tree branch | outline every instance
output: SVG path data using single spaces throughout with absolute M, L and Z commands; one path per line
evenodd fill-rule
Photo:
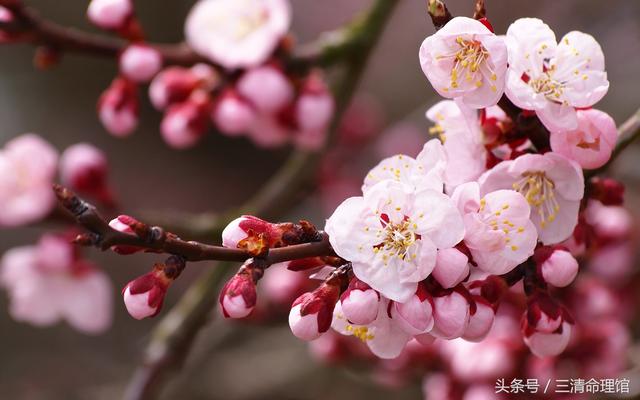
M 177 236 L 157 226 L 151 227 L 145 224 L 138 222 L 130 226 L 135 234 L 121 232 L 110 227 L 108 223 L 98 212 L 95 206 L 81 199 L 69 190 L 59 185 L 54 185 L 54 190 L 61 204 L 73 215 L 77 222 L 92 234 L 88 236 L 81 235 L 82 244 L 95 246 L 103 250 L 119 245 L 139 247 L 148 251 L 179 255 L 188 261 L 204 261 L 209 260 L 242 262 L 252 257 L 259 257 L 269 264 L 316 256 L 335 256 L 325 232 L 318 232 L 318 241 L 270 249 L 264 254 L 254 254 L 245 250 L 210 245 L 194 241 L 184 241 Z

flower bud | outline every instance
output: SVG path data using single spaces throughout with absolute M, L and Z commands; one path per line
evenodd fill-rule
M 568 315 L 563 307 L 556 302 L 547 293 L 539 292 L 529 297 L 524 319 L 526 320 L 528 329 L 543 333 L 551 333 L 557 330 Z
M 257 298 L 256 289 L 256 283 L 262 276 L 264 272 L 264 268 L 258 265 L 253 259 L 250 259 L 242 265 L 237 273 L 226 283 L 221 292 L 219 300 L 223 314 L 225 318 L 243 318 L 249 315 L 255 307 Z
M 610 178 L 593 177 L 590 182 L 590 197 L 600 201 L 603 205 L 623 205 L 625 187 L 620 181 Z
M 139 113 L 139 104 L 137 96 L 137 87 L 133 82 L 121 77 L 117 77 L 107 89 L 102 94 L 98 102 L 98 112 L 100 120 L 106 130 L 116 137 L 125 137 L 131 134 L 137 128 Z
M 453 291 L 446 295 L 433 298 L 434 308 L 433 314 L 434 318 L 434 327 L 431 333 L 434 337 L 445 339 L 452 339 L 462 336 L 466 330 L 469 323 L 470 306 L 468 300 L 463 295 L 456 291 Z
M 14 19 L 14 15 L 10 10 L 5 7 L 0 6 L 0 23 L 7 23 L 5 24 L 11 23 Z M 0 44 L 4 43 L 8 43 L 13 40 L 15 35 L 10 32 L 0 29 Z
M 433 328 L 434 324 L 432 299 L 423 283 L 420 283 L 415 294 L 405 303 L 401 303 L 393 302 L 391 309 L 391 318 L 398 323 L 401 329 L 411 335 L 417 335 L 428 332 Z
M 105 155 L 101 150 L 94 146 L 87 143 L 80 143 L 68 147 L 63 153 L 60 160 L 60 171 L 63 184 L 75 191 L 86 193 L 95 197 L 104 203 L 111 204 L 112 202 L 111 194 L 107 184 L 108 163 Z
M 470 312 L 469 323 L 462 337 L 464 339 L 468 341 L 478 342 L 483 340 L 488 334 L 493 326 L 495 318 L 495 311 L 487 301 L 482 296 L 474 296 L 473 299 L 476 305 L 474 314 Z
M 255 68 L 248 71 L 239 79 L 237 86 L 238 92 L 247 99 L 256 107 L 258 111 L 265 113 L 274 113 L 282 109 L 291 102 L 294 96 L 294 91 L 293 87 L 286 76 L 278 69 L 269 65 Z
M 213 110 L 212 119 L 220 132 L 229 136 L 236 136 L 247 133 L 256 119 L 256 113 L 248 102 L 245 101 L 232 90 L 228 90 L 222 94 Z
M 563 352 L 568 345 L 571 334 L 572 325 L 567 322 L 563 322 L 557 329 L 549 333 L 545 333 L 533 330 L 529 331 L 526 327 L 523 327 L 524 335 L 524 341 L 534 355 L 541 357 L 556 356 Z
M 271 223 L 256 217 L 247 215 L 243 215 L 229 223 L 222 233 L 222 243 L 224 247 L 245 249 L 251 253 L 256 255 L 260 254 L 269 248 L 273 248 L 319 240 L 320 238 L 317 229 L 310 223 L 306 221 L 301 221 L 297 224 L 289 223 Z
M 194 146 L 202 137 L 205 133 L 208 126 L 208 117 L 209 99 L 207 94 L 203 92 L 194 92 L 190 98 L 185 102 L 173 105 L 169 107 L 162 121 L 160 128 L 162 136 L 166 143 L 170 146 L 177 149 L 185 149 Z
M 453 248 L 438 250 L 437 254 L 436 265 L 432 273 L 435 279 L 441 284 L 443 288 L 452 288 L 464 280 L 469 274 L 468 257 L 457 249 Z
M 136 234 L 130 226 L 138 222 L 136 219 L 127 215 L 120 215 L 109 222 L 109 226 L 114 229 L 118 231 L 134 235 Z M 110 247 L 113 251 L 119 254 L 124 255 L 132 254 L 143 250 L 144 249 L 136 246 L 124 245 L 117 245 Z
M 149 97 L 154 107 L 159 110 L 163 110 L 172 104 L 184 102 L 189 98 L 193 91 L 200 88 L 207 92 L 214 88 L 219 80 L 217 73 L 209 66 L 202 64 L 197 64 L 190 68 L 186 68 L 174 66 L 166 68 L 155 76 L 149 87 Z
M 123 28 L 133 14 L 133 6 L 130 0 L 92 0 L 88 7 L 87 14 L 90 21 L 102 29 L 115 30 Z
M 357 325 L 368 325 L 376 319 L 378 314 L 380 295 L 367 284 L 354 277 L 350 281 L 348 289 L 343 293 L 340 299 L 343 313 L 350 322 Z
M 334 101 L 325 83 L 319 74 L 313 72 L 306 80 L 295 106 L 295 116 L 298 128 L 303 131 L 322 131 L 327 128 L 334 111 Z
M 330 278 L 315 290 L 304 294 L 294 301 L 289 316 L 289 325 L 294 335 L 300 339 L 308 341 L 316 339 L 330 328 L 333 316 L 333 312 L 340 295 L 340 287 L 339 282 L 335 279 Z
M 120 56 L 119 63 L 120 72 L 126 77 L 136 82 L 147 82 L 153 78 L 160 70 L 163 62 L 162 57 L 158 50 L 146 45 L 132 44 L 127 47 Z
M 546 259 L 538 261 L 536 262 L 541 262 L 540 267 L 542 275 L 545 281 L 550 284 L 557 287 L 565 287 L 572 283 L 577 275 L 579 266 L 577 261 L 570 252 L 559 248 L 550 250 L 552 251 L 546 253 Z M 535 254 L 539 254 L 538 250 Z
M 124 287 L 122 292 L 127 310 L 132 317 L 139 320 L 144 318 L 156 316 L 161 309 L 166 292 L 169 286 L 177 277 L 185 267 L 184 259 L 178 256 L 171 256 L 164 263 L 155 265 L 153 271 L 146 274 L 131 281 Z

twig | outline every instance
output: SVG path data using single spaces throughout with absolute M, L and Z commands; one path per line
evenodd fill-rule
M 128 387 L 126 400 L 136 400 L 153 399 L 162 388 L 169 370 L 177 369 L 188 354 L 197 333 L 207 321 L 206 316 L 210 314 L 219 288 L 219 268 L 212 268 L 190 288 L 182 299 L 160 323 L 154 333 L 145 353 L 145 360 L 136 372 Z M 333 88 L 337 104 L 336 111 L 332 125 L 332 136 L 336 135 L 338 123 L 360 80 L 364 67 L 388 20 L 398 0 L 376 0 L 369 11 L 347 30 L 354 37 L 358 38 L 358 45 L 345 55 L 347 68 L 338 86 Z M 260 216 L 267 214 L 285 212 L 296 200 L 295 193 L 313 177 L 320 154 L 301 152 L 295 152 L 286 163 L 254 198 L 260 200 L 250 200 L 246 206 Z M 217 217 L 208 228 L 210 234 L 218 234 L 227 221 L 227 217 Z
M 136 223 L 132 228 L 135 234 L 121 232 L 110 227 L 105 219 L 100 215 L 95 206 L 81 199 L 69 190 L 59 185 L 54 185 L 54 189 L 60 202 L 74 217 L 79 224 L 91 232 L 90 236 L 81 235 L 87 242 L 82 244 L 92 245 L 103 250 L 119 245 L 132 246 L 155 252 L 179 255 L 188 261 L 204 261 L 208 260 L 225 261 L 244 261 L 257 255 L 244 250 L 210 245 L 194 241 L 184 241 L 175 235 L 156 226 L 152 227 L 142 223 Z M 335 256 L 326 234 L 320 233 L 318 241 L 271 249 L 267 250 L 266 254 L 260 256 L 269 264 L 315 256 Z

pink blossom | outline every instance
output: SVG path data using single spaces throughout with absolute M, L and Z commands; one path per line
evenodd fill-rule
M 572 283 L 577 275 L 579 266 L 577 261 L 570 252 L 559 248 L 560 249 L 554 249 L 542 255 L 543 260 L 537 261 L 541 263 L 540 270 L 545 281 L 550 284 L 557 287 L 565 287 Z M 535 253 L 538 254 L 539 250 Z
M 108 132 L 117 137 L 125 137 L 130 135 L 136 128 L 138 124 L 139 110 L 139 102 L 137 96 L 137 87 L 133 82 L 121 77 L 117 77 L 103 93 L 99 99 L 97 108 L 100 121 Z
M 595 232 L 599 237 L 614 240 L 626 239 L 631 234 L 634 222 L 633 217 L 628 210 L 620 206 L 606 206 L 597 201 L 590 200 L 585 211 L 585 217 L 588 224 L 592 226 Z
M 63 153 L 60 159 L 60 173 L 62 183 L 73 190 L 88 194 L 94 196 L 101 201 L 108 203 L 112 202 L 111 196 L 107 181 L 108 179 L 108 162 L 105 154 L 99 148 L 87 143 L 80 143 L 68 147 Z
M 525 344 L 531 349 L 532 353 L 540 357 L 559 355 L 566 347 L 569 341 L 573 321 L 564 307 L 558 304 L 547 294 L 542 292 L 539 292 L 528 298 L 527 310 L 522 319 L 522 325 L 521 327 L 524 337 Z
M 200 0 L 192 9 L 187 18 L 185 26 L 185 33 L 188 44 L 197 52 L 228 69 L 254 67 L 264 62 L 271 55 L 281 39 L 288 31 L 291 20 L 291 10 L 288 0 Z
M 526 110 L 534 110 L 544 125 L 551 131 L 563 131 L 576 129 L 578 125 L 575 108 L 590 107 L 600 100 L 608 91 L 609 83 L 606 76 L 603 51 L 591 35 L 576 31 L 569 32 L 557 44 L 554 32 L 541 20 L 533 18 L 522 18 L 511 24 L 507 32 L 507 42 L 509 57 L 509 68 L 507 76 L 506 94 L 515 105 Z
M 253 238 L 262 237 L 270 245 L 273 228 L 271 223 L 250 215 L 243 215 L 230 222 L 225 228 L 222 233 L 222 243 L 224 247 L 233 248 L 238 248 L 242 247 L 244 242 Z
M 359 339 L 366 344 L 373 353 L 377 356 L 384 359 L 390 359 L 398 357 L 412 336 L 402 330 L 397 323 L 390 318 L 387 311 L 389 304 L 389 299 L 382 298 L 379 304 L 379 308 L 376 319 L 368 325 L 357 325 L 350 323 L 343 312 L 339 301 L 334 310 L 332 326 L 333 329 L 344 335 L 351 335 Z
M 434 315 L 434 327 L 431 333 L 434 337 L 445 339 L 452 339 L 462 336 L 465 332 L 469 324 L 470 313 L 468 300 L 456 290 L 442 296 L 437 296 L 433 298 L 434 306 L 433 317 Z
M 237 86 L 238 93 L 248 100 L 255 106 L 257 110 L 263 113 L 273 113 L 282 109 L 292 101 L 294 96 L 294 90 L 292 85 L 289 80 L 280 69 L 269 65 L 265 65 L 250 70 L 243 74 L 238 81 Z
M 584 194 L 584 180 L 581 168 L 573 161 L 553 152 L 542 155 L 538 154 L 525 154 L 514 160 L 501 162 L 481 176 L 479 180 L 481 196 L 500 189 L 514 189 L 523 195 L 531 207 L 531 220 L 537 228 L 539 239 L 546 245 L 558 243 L 568 238 L 572 233 L 577 224 L 580 202 Z
M 475 180 L 486 170 L 486 162 L 488 154 L 483 142 L 483 134 L 481 129 L 480 120 L 475 110 L 470 109 L 462 104 L 453 101 L 445 100 L 434 105 L 426 113 L 426 117 L 436 124 L 430 128 L 430 133 L 439 135 L 447 156 L 447 168 L 445 172 L 445 180 L 448 186 L 453 188 L 463 183 Z
M 344 201 L 327 221 L 325 230 L 329 235 L 332 246 L 338 255 L 352 262 L 354 274 L 386 297 L 399 302 L 407 301 L 416 291 L 417 284 L 428 276 L 435 266 L 437 248 L 449 248 L 455 246 L 461 239 L 464 234 L 462 219 L 449 198 L 441 193 L 433 190 L 411 191 L 408 186 L 396 181 L 384 180 L 373 186 L 365 192 L 363 197 L 353 197 Z
M 185 102 L 172 105 L 167 110 L 161 124 L 160 128 L 163 139 L 169 146 L 178 149 L 185 149 L 195 146 L 205 133 L 208 127 L 209 106 L 210 104 L 208 95 L 203 92 L 194 92 Z
M 14 319 L 38 326 L 50 326 L 63 319 L 76 329 L 86 334 L 97 334 L 106 330 L 111 324 L 112 307 L 111 298 L 111 285 L 108 277 L 89 262 L 68 256 L 73 252 L 72 245 L 61 237 L 45 236 L 37 246 L 26 246 L 11 249 L 5 253 L 0 263 L 0 284 L 8 291 L 10 300 L 9 311 Z M 60 257 L 54 261 L 53 256 Z
M 226 90 L 219 98 L 211 114 L 212 119 L 219 131 L 224 134 L 230 136 L 239 136 L 246 133 L 250 130 L 256 119 L 256 113 L 251 104 L 238 95 L 234 90 Z
M 87 16 L 91 22 L 103 29 L 116 30 L 122 28 L 133 14 L 133 5 L 131 0 L 91 0 L 87 12 Z
M 616 143 L 618 134 L 614 120 L 607 114 L 601 111 L 593 109 L 586 110 L 577 110 L 577 128 L 569 131 L 559 131 L 551 133 L 550 141 L 552 150 L 564 156 L 577 162 L 585 169 L 593 169 L 598 168 L 605 164 L 610 158 Z
M 480 188 L 476 182 L 470 182 L 457 187 L 452 197 L 463 216 L 465 227 L 465 234 L 464 243 L 470 251 L 477 266 L 484 271 L 494 274 L 502 274 L 510 271 L 532 255 L 537 242 L 536 228 L 530 220 L 530 208 L 524 196 L 514 190 L 498 190 L 491 192 L 480 198 Z
M 361 190 L 366 193 L 371 188 L 380 182 L 389 180 L 398 182 L 411 189 L 417 191 L 425 189 L 430 189 L 442 193 L 443 187 L 445 170 L 448 160 L 442 145 L 438 140 L 430 140 L 424 146 L 422 150 L 415 159 L 406 155 L 400 154 L 384 159 L 377 165 L 367 173 Z
M 358 325 L 366 325 L 372 323 L 377 317 L 379 307 L 380 295 L 367 284 L 354 277 L 350 281 L 348 289 L 343 293 L 340 299 L 342 311 L 347 319 L 351 322 Z
M 420 283 L 416 292 L 409 300 L 403 303 L 393 302 L 390 309 L 391 317 L 398 325 L 402 330 L 411 335 L 418 335 L 429 332 L 433 327 L 434 323 L 433 312 L 433 301 L 424 284 Z
M 58 163 L 58 153 L 53 147 L 39 136 L 34 134 L 26 134 L 15 138 L 6 143 L 0 151 L 0 205 L 0 227 L 12 227 L 34 222 L 45 217 L 53 208 L 55 204 L 55 197 L 51 188 Z
M 161 70 L 163 62 L 162 57 L 159 51 L 147 45 L 136 44 L 132 44 L 125 49 L 120 56 L 119 62 L 120 72 L 126 77 L 136 82 L 148 82 Z
M 470 269 L 467 256 L 455 248 L 451 248 L 449 249 L 442 249 L 438 250 L 436 261 L 436 265 L 432 273 L 433 276 L 443 288 L 452 288 L 468 277 Z
M 436 91 L 445 98 L 461 98 L 462 102 L 468 106 L 476 109 L 488 107 L 497 103 L 503 92 L 507 67 L 507 49 L 503 38 L 497 36 L 479 21 L 465 17 L 456 17 L 447 23 L 444 27 L 425 39 L 420 48 L 420 63 L 423 71 Z

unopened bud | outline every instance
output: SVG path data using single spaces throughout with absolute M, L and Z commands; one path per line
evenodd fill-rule
M 123 290 L 123 297 L 127 310 L 132 317 L 139 320 L 144 318 L 156 316 L 161 309 L 168 287 L 178 276 L 185 267 L 184 259 L 177 256 L 171 256 L 162 264 L 156 264 L 152 271 L 128 283 Z
M 274 113 L 282 109 L 292 101 L 294 96 L 294 91 L 293 87 L 286 76 L 278 69 L 272 66 L 261 66 L 248 71 L 239 79 L 237 86 L 238 92 L 252 103 L 260 112 L 267 113 Z
M 243 318 L 249 315 L 255 307 L 257 298 L 256 289 L 256 283 L 262 276 L 265 268 L 252 259 L 249 259 L 230 280 L 226 283 L 221 292 L 219 300 L 223 314 L 225 318 Z
M 133 15 L 133 6 L 130 0 L 92 0 L 88 7 L 87 14 L 90 21 L 102 29 L 115 30 L 122 29 Z
M 112 203 L 111 195 L 107 183 L 108 162 L 106 157 L 102 151 L 91 144 L 85 143 L 80 143 L 68 147 L 63 153 L 60 160 L 60 170 L 62 183 L 73 190 L 91 195 L 106 203 Z
M 457 249 L 454 248 L 438 250 L 437 254 L 436 265 L 432 273 L 434 277 L 443 288 L 452 288 L 464 280 L 469 274 L 469 270 L 468 257 Z
M 424 283 L 419 283 L 416 293 L 405 303 L 401 303 L 393 302 L 391 310 L 391 316 L 393 320 L 397 322 L 402 330 L 411 335 L 417 335 L 429 332 L 434 327 L 433 306 L 433 301 L 431 296 L 427 291 Z
M 119 62 L 120 72 L 126 77 L 136 82 L 147 82 L 153 78 L 160 70 L 163 62 L 162 57 L 158 50 L 146 45 L 132 44 L 126 48 L 120 56 Z
M 170 146 L 177 149 L 185 149 L 194 146 L 202 137 L 205 134 L 208 127 L 208 113 L 210 102 L 207 94 L 203 92 L 194 92 L 188 100 L 184 102 L 170 106 L 165 114 L 160 127 L 162 136 L 166 143 Z
M 130 135 L 137 128 L 139 113 L 139 102 L 137 96 L 137 88 L 134 83 L 122 77 L 117 77 L 112 83 L 103 93 L 98 102 L 98 112 L 100 120 L 107 131 L 117 137 L 124 137 Z
M 343 293 L 340 299 L 343 313 L 350 322 L 357 325 L 367 325 L 374 321 L 377 317 L 379 308 L 380 295 L 367 284 L 354 277 L 349 283 L 348 289 Z
M 229 136 L 237 136 L 249 131 L 256 119 L 256 113 L 250 104 L 235 93 L 235 91 L 229 90 L 220 96 L 217 103 L 212 112 L 212 119 L 220 132 Z
M 136 219 L 127 215 L 120 215 L 109 222 L 109 226 L 114 229 L 121 232 L 133 235 L 136 235 L 131 226 L 138 222 Z M 143 250 L 144 249 L 136 246 L 124 245 L 117 245 L 110 248 L 114 251 L 119 254 L 124 255 L 132 254 Z
M 309 341 L 317 338 L 330 328 L 333 316 L 333 312 L 340 295 L 340 284 L 334 279 L 330 278 L 315 290 L 304 294 L 294 301 L 289 316 L 289 325 L 294 335 L 300 339 Z
M 557 287 L 565 287 L 572 283 L 578 272 L 579 266 L 577 261 L 570 252 L 561 248 L 553 248 L 543 247 L 535 251 L 534 257 L 539 266 L 542 276 L 547 283 Z

